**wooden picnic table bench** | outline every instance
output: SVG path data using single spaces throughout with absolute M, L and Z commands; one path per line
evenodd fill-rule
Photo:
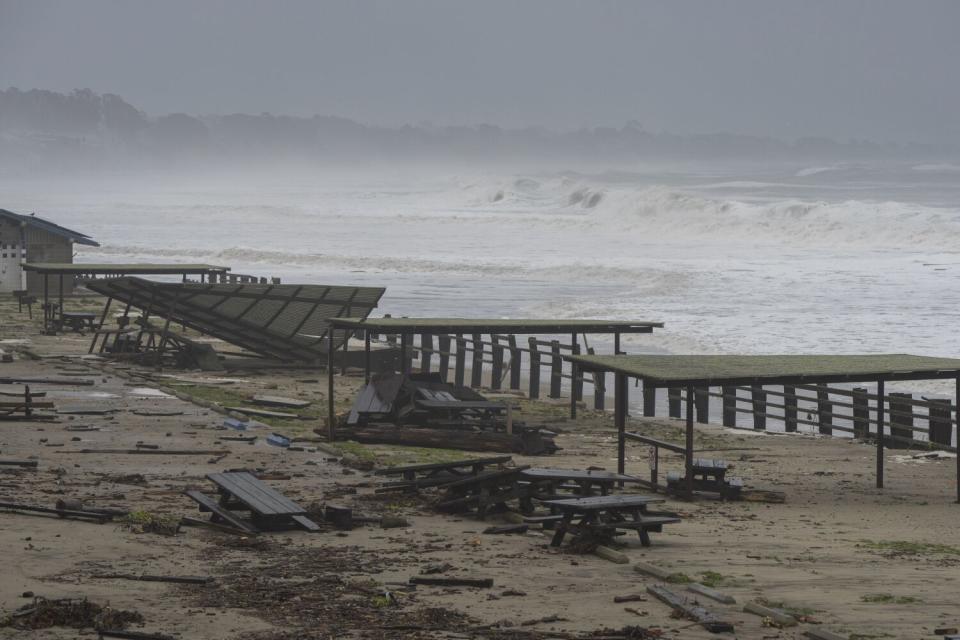
M 512 456 L 497 456 L 485 458 L 467 459 L 447 462 L 418 464 L 386 468 L 375 471 L 375 475 L 394 476 L 400 476 L 403 480 L 386 483 L 376 490 L 378 492 L 394 490 L 415 490 L 421 488 L 444 485 L 465 477 L 478 474 L 489 466 L 506 464 L 512 460 Z
M 518 499 L 522 496 L 519 481 L 521 472 L 529 467 L 523 466 L 514 468 L 486 471 L 445 485 L 446 494 L 435 504 L 437 508 L 443 510 L 462 510 L 474 508 L 478 517 L 482 519 L 491 508 L 506 508 L 506 502 L 512 499 Z
M 618 529 L 631 529 L 637 531 L 643 546 L 650 546 L 649 532 L 660 532 L 664 524 L 680 522 L 680 518 L 673 514 L 649 511 L 647 505 L 664 502 L 663 498 L 656 496 L 633 494 L 620 494 L 544 501 L 544 504 L 559 512 L 562 517 L 556 524 L 556 531 L 550 545 L 559 547 L 568 531 L 583 533 L 592 532 L 605 537 L 614 535 Z
M 693 485 L 695 490 L 718 493 L 724 498 L 732 498 L 737 496 L 741 490 L 743 485 L 741 480 L 736 478 L 727 478 L 725 473 L 733 467 L 727 461 L 715 459 L 695 458 L 692 462 Z M 667 487 L 673 489 L 678 489 L 685 486 L 684 477 L 677 473 L 667 473 Z
M 267 485 L 249 472 L 226 472 L 207 474 L 207 478 L 217 486 L 219 499 L 215 504 L 209 496 L 195 490 L 189 490 L 184 494 L 200 504 L 201 511 L 212 511 L 212 522 L 223 520 L 238 528 L 256 530 L 277 530 L 298 526 L 310 531 L 319 531 L 319 526 L 307 517 L 304 509 L 278 491 Z M 245 510 L 250 512 L 251 527 L 231 512 L 238 510 Z
M 521 510 L 525 513 L 533 513 L 533 499 L 543 500 L 560 499 L 567 497 L 563 493 L 570 493 L 569 497 L 584 497 L 598 494 L 607 496 L 617 482 L 639 482 L 635 477 L 604 470 L 555 469 L 551 468 L 530 468 L 522 472 L 522 483 L 526 490 L 521 500 Z

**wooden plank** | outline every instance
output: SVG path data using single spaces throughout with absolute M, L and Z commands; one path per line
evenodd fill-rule
M 796 619 L 792 616 L 786 614 L 781 611 L 767 607 L 755 602 L 750 602 L 745 605 L 743 611 L 754 614 L 764 618 L 768 618 L 782 627 L 792 627 L 798 624 Z
M 254 408 L 233 406 L 224 406 L 226 410 L 248 415 L 260 417 L 284 419 L 299 419 L 300 415 L 284 412 L 279 412 Z
M 512 460 L 512 456 L 498 456 L 485 458 L 467 459 L 449 462 L 433 463 L 427 463 L 412 465 L 392 467 L 376 470 L 374 475 L 401 475 L 407 472 L 427 471 L 448 469 L 469 468 L 479 465 L 487 466 L 495 464 L 503 464 Z
M 733 597 L 699 583 L 692 583 L 687 586 L 688 590 L 716 601 L 725 604 L 735 604 L 736 600 Z
M 221 508 L 219 504 L 212 498 L 201 492 L 196 490 L 188 490 L 183 493 L 199 504 L 203 509 L 213 513 L 234 527 L 252 534 L 258 533 L 258 529 L 238 518 L 228 510 Z
M 686 617 L 696 622 L 712 633 L 734 632 L 734 627 L 731 623 L 721 620 L 712 612 L 660 585 L 651 585 L 646 588 L 649 593 Z
M 266 406 L 274 406 L 298 409 L 307 407 L 311 405 L 311 401 L 299 399 L 268 395 L 254 395 L 250 400 L 255 404 Z
M 492 578 L 484 578 L 480 579 L 468 578 L 444 577 L 434 577 L 416 576 L 409 579 L 409 584 L 420 585 L 445 586 L 463 586 L 481 588 L 491 588 L 494 584 Z
M 321 527 L 311 520 L 305 516 L 301 515 L 295 515 L 291 517 L 293 521 L 297 523 L 306 530 L 313 532 L 320 531 Z
M 267 485 L 247 472 L 210 473 L 206 477 L 238 500 L 250 506 L 253 511 L 260 515 L 270 516 L 281 515 L 304 515 L 305 510 L 285 496 Z
M 636 562 L 634 565 L 634 570 L 640 573 L 642 573 L 664 581 L 668 580 L 673 573 L 672 572 L 657 566 L 644 562 Z

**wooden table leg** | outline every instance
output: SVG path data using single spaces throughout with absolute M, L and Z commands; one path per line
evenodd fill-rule
M 551 546 L 557 547 L 561 544 L 572 521 L 574 513 L 569 511 L 564 514 L 562 521 L 557 523 L 555 532 L 551 542 Z
M 637 531 L 640 539 L 642 547 L 647 547 L 651 546 L 651 542 L 649 533 L 642 525 L 637 528 Z M 640 522 L 642 518 L 642 513 L 643 509 L 639 509 L 632 512 L 632 517 L 634 522 Z

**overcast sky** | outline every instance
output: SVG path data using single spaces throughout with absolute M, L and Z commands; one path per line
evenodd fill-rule
M 93 0 L 74 1 L 0 0 L 0 87 L 43 88 L 65 91 L 78 87 L 119 94 L 146 112 L 318 114 L 340 115 L 371 123 L 493 124 L 567 129 L 638 121 L 651 131 L 755 133 L 788 138 L 806 135 L 883 140 L 960 141 L 960 2 L 913 0 L 790 1 L 758 0 L 628 2 L 536 0 L 400 1 Z

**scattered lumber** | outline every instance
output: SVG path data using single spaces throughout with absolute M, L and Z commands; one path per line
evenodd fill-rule
M 103 574 L 95 574 L 91 576 L 92 578 L 103 579 L 113 579 L 154 582 L 159 582 L 185 584 L 208 584 L 214 581 L 214 578 L 207 576 L 174 576 L 154 575 L 142 574 L 107 573 Z
M 736 600 L 733 597 L 699 583 L 692 583 L 687 586 L 688 590 L 716 601 L 725 604 L 735 604 Z
M 85 386 L 94 386 L 95 380 L 82 379 L 70 377 L 59 378 L 53 377 L 0 377 L 0 384 L 43 384 L 62 385 Z
M 414 576 L 409 579 L 409 584 L 419 585 L 442 586 L 461 586 L 481 588 L 491 588 L 494 584 L 492 578 L 486 578 L 478 579 L 472 578 L 438 577 Z
M 768 503 L 786 503 L 786 492 L 756 489 L 741 489 L 739 499 L 744 501 Z
M 172 636 L 162 634 L 120 630 L 111 630 L 103 629 L 98 632 L 100 638 L 117 638 L 129 640 L 177 640 Z
M 250 400 L 255 404 L 266 406 L 282 407 L 296 409 L 306 408 L 311 405 L 311 401 L 268 395 L 254 395 Z
M 434 448 L 438 448 L 532 455 L 551 454 L 558 449 L 551 437 L 544 433 L 531 430 L 510 434 L 501 432 L 483 431 L 475 432 L 463 430 L 432 428 L 410 428 L 384 424 L 372 424 L 365 426 L 342 430 L 337 433 L 337 439 L 347 439 L 366 444 L 387 444 Z
M 229 411 L 258 417 L 282 419 L 301 419 L 301 415 L 291 413 L 266 410 L 246 407 L 230 406 L 225 406 L 224 408 Z
M 661 585 L 651 585 L 646 588 L 649 593 L 686 617 L 696 622 L 712 633 L 733 632 L 735 627 L 730 623 L 722 620 L 710 611 L 700 606 L 695 601 L 691 601 Z
M 47 514 L 51 514 L 66 518 L 85 520 L 93 520 L 100 524 L 110 520 L 112 516 L 103 513 L 90 511 L 78 511 L 52 508 L 16 503 L 0 502 L 0 509 L 4 509 L 17 512 Z
M 34 460 L 21 461 L 15 460 L 0 460 L 0 466 L 14 466 L 24 468 L 38 468 L 38 461 Z
M 791 627 L 797 625 L 797 620 L 793 617 L 779 610 L 767 607 L 755 602 L 750 602 L 745 605 L 743 611 L 754 614 L 764 618 L 768 618 L 781 627 Z
M 613 600 L 616 603 L 622 603 L 643 601 L 647 601 L 646 596 L 639 594 L 630 594 L 626 595 L 620 596 L 615 596 Z
M 619 564 L 629 564 L 629 557 L 623 553 L 602 545 L 598 545 L 593 551 L 594 555 L 606 560 Z
M 812 628 L 804 631 L 804 636 L 813 640 L 848 640 L 847 636 L 843 636 L 839 634 L 828 631 L 828 630 Z
M 136 409 L 131 412 L 135 415 L 149 417 L 164 417 L 179 416 L 184 414 L 184 411 L 172 410 L 163 410 L 141 409 Z
M 230 451 L 220 450 L 190 450 L 162 449 L 158 450 L 150 449 L 138 449 L 90 449 L 68 450 L 57 452 L 65 454 L 102 454 L 106 455 L 127 454 L 182 455 L 198 455 L 215 456 L 228 455 Z
M 668 580 L 672 573 L 672 572 L 648 563 L 642 562 L 636 562 L 633 567 L 635 571 L 651 576 L 660 580 Z
M 181 518 L 181 525 L 186 526 L 196 526 L 208 528 L 220 532 L 239 536 L 248 537 L 257 536 L 259 532 L 249 529 L 242 529 L 206 520 L 186 516 Z
M 509 524 L 507 525 L 492 526 L 487 528 L 482 532 L 485 534 L 490 534 L 494 535 L 501 534 L 519 534 L 526 533 L 530 526 L 526 524 Z
M 89 408 L 83 407 L 68 407 L 57 410 L 56 414 L 63 415 L 85 415 L 98 416 L 107 415 L 116 411 L 116 409 Z

